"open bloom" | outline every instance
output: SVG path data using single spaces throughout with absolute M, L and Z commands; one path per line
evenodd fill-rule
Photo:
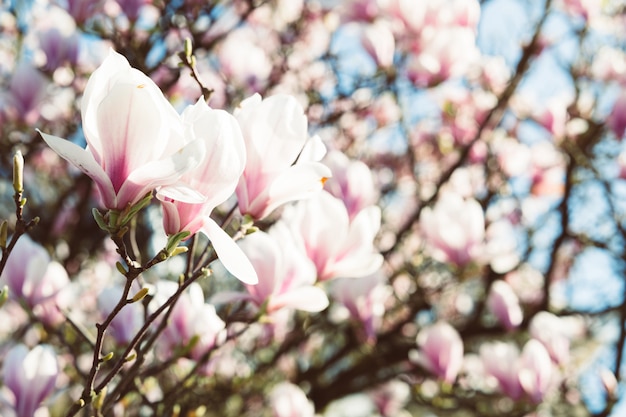
M 242 214 L 248 214 L 257 219 L 264 218 L 282 204 L 308 197 L 321 190 L 324 182 L 331 174 L 329 168 L 314 160 L 319 160 L 325 152 L 310 152 L 310 146 L 317 146 L 315 141 L 308 141 L 307 120 L 302 108 L 293 97 L 286 95 L 276 95 L 262 100 L 260 95 L 256 94 L 242 102 L 235 115 L 241 127 L 247 151 L 247 160 L 245 169 L 236 190 L 240 210 Z M 303 149 L 307 143 L 307 149 Z
M 163 195 L 169 190 L 180 198 L 192 201 L 202 200 L 195 194 L 185 194 L 182 189 L 173 187 L 182 174 L 197 165 L 204 155 L 204 149 L 201 142 L 193 141 L 181 148 L 182 138 L 182 124 L 179 116 L 152 80 L 138 70 L 133 68 L 123 56 L 111 50 L 101 66 L 91 75 L 82 98 L 81 111 L 84 132 L 88 147 L 84 149 L 62 138 L 42 133 L 42 137 L 51 148 L 94 180 L 104 206 L 110 209 L 123 209 L 141 200 L 147 194 L 159 186 Z
M 41 319 L 48 324 L 55 324 L 65 319 L 56 307 L 65 307 L 68 300 L 64 293 L 69 287 L 70 283 L 67 272 L 61 264 L 51 260 L 47 251 L 40 245 L 31 240 L 28 236 L 24 235 L 19 239 L 7 261 L 5 268 L 0 276 L 0 281 L 5 282 L 10 289 L 10 295 L 16 299 L 23 302 Z
M 52 348 L 46 345 L 38 345 L 30 351 L 24 344 L 18 344 L 11 349 L 4 358 L 4 364 L 2 372 L 4 383 L 13 394 L 12 405 L 18 417 L 33 417 L 43 401 L 54 389 L 57 376 L 59 372 L 56 356 Z
M 225 330 L 225 324 L 217 314 L 213 305 L 205 303 L 204 295 L 200 286 L 196 283 L 192 283 L 187 291 L 181 294 L 180 298 L 173 308 L 166 327 L 158 340 L 157 351 L 165 357 L 169 357 L 175 348 L 181 348 L 190 344 L 193 338 L 197 338 L 189 354 L 194 359 L 199 359 L 207 352 L 224 341 L 226 335 Z M 150 304 L 150 309 L 155 310 L 164 304 L 178 289 L 178 284 L 171 281 L 160 281 L 155 285 L 156 290 L 155 295 Z
M 517 296 L 511 287 L 506 281 L 498 280 L 493 283 L 487 300 L 487 305 L 490 311 L 495 315 L 498 320 L 506 329 L 511 330 L 519 326 L 523 320 L 523 313 Z
M 433 374 L 448 383 L 453 383 L 461 369 L 463 362 L 463 354 L 464 348 L 462 339 L 456 329 L 446 322 L 441 321 L 430 327 L 421 330 L 417 337 L 417 343 L 420 347 L 420 351 L 417 357 L 417 362 Z
M 312 312 L 318 312 L 326 308 L 329 304 L 328 297 L 322 289 L 314 286 L 316 279 L 316 270 L 312 262 L 291 243 L 289 233 L 285 228 L 284 224 L 278 223 L 267 234 L 260 231 L 246 237 L 240 244 L 245 253 L 254 266 L 259 276 L 259 283 L 254 286 L 246 285 L 247 293 L 223 293 L 217 296 L 220 301 L 249 300 L 259 307 L 265 304 L 266 312 L 270 314 L 282 308 L 289 308 Z
M 482 254 L 484 239 L 484 215 L 480 204 L 474 199 L 465 200 L 457 194 L 447 192 L 442 194 L 432 210 L 429 206 L 423 210 L 420 220 L 421 227 L 424 232 L 427 243 L 434 257 L 441 262 L 450 262 L 461 267 L 467 265 Z
M 347 210 L 342 201 L 334 197 L 325 190 L 315 196 L 299 202 L 291 213 L 284 216 L 291 229 L 296 243 L 299 247 L 313 262 L 317 269 L 318 280 L 322 281 L 340 277 L 362 277 L 374 273 L 382 264 L 383 260 L 382 255 L 376 252 L 373 241 L 380 227 L 380 209 L 376 206 L 372 206 L 362 209 L 351 222 Z
M 179 184 L 207 198 L 203 203 L 192 203 L 181 201 L 179 196 L 170 192 L 163 195 L 160 190 L 156 195 L 161 200 L 164 214 L 164 229 L 169 236 L 186 230 L 194 234 L 200 230 L 210 239 L 217 254 L 224 265 L 231 273 L 244 282 L 251 284 L 257 281 L 256 273 L 250 263 L 229 235 L 220 228 L 210 216 L 214 208 L 225 201 L 232 195 L 244 169 L 246 157 L 244 144 L 240 129 L 234 117 L 222 110 L 210 109 L 204 100 L 200 99 L 195 105 L 187 107 L 183 113 L 182 119 L 185 130 L 185 139 L 189 141 L 199 140 L 204 144 L 205 149 L 210 150 L 196 167 L 184 174 L 179 180 Z

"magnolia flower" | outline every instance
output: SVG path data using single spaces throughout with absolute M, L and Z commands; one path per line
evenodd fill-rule
M 182 124 L 179 116 L 150 78 L 132 67 L 123 56 L 111 50 L 109 55 L 89 79 L 82 99 L 81 110 L 84 132 L 88 147 L 84 149 L 64 139 L 43 133 L 41 134 L 46 143 L 61 156 L 75 165 L 94 180 L 105 208 L 121 210 L 139 201 L 159 186 L 163 195 L 174 196 L 179 200 L 197 202 L 203 198 L 185 188 L 174 186 L 182 174 L 197 165 L 204 155 L 204 148 L 200 141 L 193 141 L 181 148 L 182 138 Z
M 365 337 L 369 342 L 375 342 L 376 338 L 376 334 L 380 326 L 385 310 L 385 302 L 391 294 L 391 290 L 383 281 L 381 276 L 375 274 L 367 277 L 359 278 L 340 278 L 333 280 L 331 288 L 332 296 L 345 307 L 346 307 L 352 318 L 361 322 L 363 326 Z
M 179 183 L 208 198 L 202 203 L 190 203 L 178 200 L 179 196 L 163 195 L 160 190 L 157 194 L 162 204 L 164 216 L 164 229 L 169 236 L 182 231 L 189 231 L 192 235 L 199 231 L 203 232 L 210 240 L 218 256 L 224 265 L 231 273 L 244 282 L 252 284 L 257 282 L 256 274 L 250 263 L 229 235 L 209 217 L 215 207 L 228 199 L 233 193 L 245 166 L 245 148 L 239 127 L 235 119 L 225 111 L 212 109 L 201 99 L 194 105 L 186 108 L 182 115 L 186 140 L 200 140 L 209 151 L 198 166 L 185 173 L 180 179 Z
M 308 148 L 321 146 L 315 140 L 307 144 L 307 120 L 302 108 L 293 96 L 277 95 L 262 100 L 260 95 L 256 94 L 242 102 L 235 115 L 241 127 L 246 146 L 247 156 L 246 166 L 236 190 L 240 210 L 242 214 L 248 214 L 257 219 L 261 219 L 267 216 L 278 207 L 287 202 L 306 198 L 320 191 L 326 178 L 331 176 L 330 170 L 322 164 L 309 159 L 309 154 L 315 154 L 310 157 L 318 160 L 323 156 L 323 152 L 304 149 L 306 143 Z
M 582 333 L 583 326 L 579 319 L 575 317 L 559 317 L 546 311 L 543 311 L 536 314 L 531 321 L 529 325 L 529 331 L 532 337 L 542 343 L 546 348 L 554 362 L 561 365 L 565 364 L 569 361 L 571 340 L 574 335 Z
M 314 286 L 316 279 L 316 269 L 312 262 L 302 253 L 296 249 L 284 224 L 278 223 L 267 234 L 260 231 L 246 237 L 240 244 L 244 252 L 253 265 L 259 277 L 259 283 L 254 286 L 246 285 L 247 293 L 221 293 L 215 300 L 222 302 L 240 300 L 248 300 L 252 302 L 258 307 L 265 305 L 266 312 L 271 314 L 280 309 L 287 308 L 296 309 L 311 312 L 318 312 L 326 308 L 329 304 L 328 297 L 322 289 Z
M 41 246 L 33 241 L 26 235 L 20 237 L 7 261 L 6 265 L 0 276 L 0 281 L 6 282 L 9 288 L 11 296 L 24 302 L 40 318 L 49 324 L 59 323 L 64 318 L 57 308 L 59 306 L 65 306 L 67 301 L 64 296 L 63 292 L 70 284 L 68 274 L 62 265 L 50 259 L 48 252 Z
M 389 24 L 381 20 L 378 20 L 363 27 L 361 35 L 361 42 L 364 48 L 367 52 L 374 60 L 379 67 L 387 68 L 393 66 L 393 61 L 395 49 L 395 40 Z
M 131 341 L 142 324 L 143 314 L 143 309 L 140 303 L 132 303 L 124 306 L 115 317 L 108 328 L 108 332 L 118 344 L 123 345 Z M 98 308 L 103 318 L 107 317 L 113 310 L 120 299 L 122 293 L 122 289 L 119 285 L 106 288 L 100 292 L 97 299 Z M 138 292 L 137 286 L 133 286 L 133 291 Z
M 544 346 L 537 340 L 531 339 L 524 346 L 520 360 L 519 379 L 521 386 L 533 402 L 540 403 L 548 391 L 550 387 L 553 375 L 553 366 L 548 352 Z
M 463 353 L 464 349 L 462 340 L 456 329 L 446 322 L 441 321 L 430 327 L 421 330 L 417 336 L 416 342 L 420 348 L 416 361 L 427 370 L 439 378 L 448 383 L 453 383 L 461 369 L 463 362 Z
M 322 281 L 340 277 L 362 277 L 374 273 L 382 264 L 383 260 L 382 255 L 376 252 L 373 241 L 380 227 L 380 209 L 376 206 L 371 206 L 360 211 L 351 222 L 346 208 L 342 202 L 324 190 L 315 196 L 299 202 L 292 211 L 283 216 L 292 231 L 296 245 L 312 260 L 316 267 L 318 280 Z
M 506 281 L 498 280 L 492 284 L 489 295 L 487 299 L 487 306 L 491 312 L 495 315 L 498 320 L 506 329 L 511 330 L 519 326 L 523 320 L 523 313 L 517 296 L 511 287 Z
M 500 391 L 512 399 L 517 400 L 522 397 L 523 390 L 519 380 L 518 370 L 519 352 L 518 348 L 511 343 L 497 342 L 483 344 L 480 348 L 480 355 L 486 373 L 494 377 L 498 384 Z
M 47 345 L 38 345 L 30 351 L 24 344 L 17 344 L 5 355 L 2 373 L 4 383 L 14 395 L 12 405 L 18 417 L 33 417 L 43 401 L 54 389 L 59 370 L 55 352 Z
M 535 403 L 541 402 L 551 386 L 553 376 L 553 366 L 548 353 L 544 346 L 537 340 L 531 339 L 525 344 L 521 356 L 517 347 L 511 343 L 498 342 L 481 345 L 480 354 L 486 372 L 496 379 L 502 392 L 514 400 L 518 400 L 525 394 Z
M 274 417 L 313 417 L 315 413 L 313 405 L 302 390 L 298 386 L 288 382 L 281 382 L 274 387 L 271 392 L 269 397 L 270 405 Z
M 372 173 L 367 165 L 361 161 L 355 160 L 350 160 L 346 155 L 339 151 L 332 151 L 327 154 L 323 162 L 332 170 L 332 177 L 325 183 L 325 189 L 344 202 L 351 220 L 364 208 L 375 204 L 377 197 L 377 191 L 373 180 Z
M 485 231 L 484 224 L 484 213 L 479 203 L 472 199 L 463 200 L 460 196 L 452 193 L 443 193 L 433 209 L 427 207 L 422 212 L 420 220 L 421 227 L 424 232 L 427 244 L 431 249 L 434 257 L 441 262 L 450 262 L 458 266 L 465 266 L 480 255 L 482 250 Z
M 214 306 L 205 303 L 204 295 L 200 286 L 196 283 L 192 283 L 175 304 L 169 317 L 168 323 L 158 341 L 157 349 L 167 358 L 176 347 L 187 346 L 193 338 L 197 338 L 190 352 L 190 356 L 195 359 L 199 359 L 208 351 L 223 341 L 225 337 L 225 324 L 216 313 Z M 156 285 L 154 297 L 149 306 L 151 310 L 155 310 L 165 303 L 178 290 L 178 284 L 170 281 L 159 281 Z

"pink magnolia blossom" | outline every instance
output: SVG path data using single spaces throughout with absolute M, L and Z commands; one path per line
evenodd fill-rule
M 255 95 L 242 102 L 235 115 L 241 127 L 247 151 L 246 167 L 236 190 L 240 210 L 242 214 L 248 214 L 257 219 L 262 219 L 284 203 L 308 197 L 320 191 L 326 178 L 331 176 L 330 170 L 325 166 L 303 156 L 309 154 L 304 148 L 307 143 L 307 120 L 302 108 L 293 97 L 285 95 L 276 95 L 262 100 L 259 95 Z
M 554 362 L 559 365 L 563 365 L 568 363 L 570 355 L 570 349 L 571 341 L 574 337 L 579 336 L 584 332 L 584 326 L 578 318 L 574 317 L 559 317 L 546 311 L 543 311 L 536 314 L 531 321 L 529 327 L 529 331 L 532 337 L 542 343 L 546 348 Z
M 34 123 L 39 119 L 40 115 L 41 106 L 45 97 L 47 82 L 43 75 L 35 68 L 29 64 L 23 62 L 18 64 L 14 70 L 9 84 L 8 95 L 3 111 L 11 118 L 30 124 Z
M 394 36 L 389 26 L 389 24 L 381 20 L 378 20 L 370 24 L 366 25 L 362 28 L 361 39 L 362 44 L 365 49 L 379 67 L 386 68 L 391 67 L 393 63 L 395 48 L 395 41 Z
M 519 360 L 519 349 L 511 343 L 499 342 L 484 343 L 480 348 L 480 356 L 482 360 L 485 372 L 495 378 L 498 384 L 500 391 L 509 397 L 514 400 L 520 399 L 523 394 L 523 390 L 519 380 L 519 368 L 518 364 Z
M 380 227 L 380 209 L 376 206 L 371 206 L 362 210 L 350 221 L 347 210 L 341 200 L 334 197 L 325 190 L 306 200 L 300 201 L 291 213 L 285 216 L 287 222 L 293 233 L 296 244 L 316 266 L 318 280 L 323 281 L 340 277 L 362 277 L 374 273 L 382 264 L 383 260 L 382 255 L 376 252 L 373 241 Z
M 484 229 L 484 213 L 479 203 L 473 199 L 463 199 L 458 195 L 448 192 L 443 192 L 432 210 L 429 206 L 423 210 L 420 219 L 420 224 L 424 234 L 426 242 L 434 257 L 441 262 L 449 262 L 461 267 L 477 259 L 482 253 L 485 230 Z
M 619 141 L 623 138 L 626 131 L 626 91 L 623 91 L 616 100 L 613 105 L 610 115 L 608 116 L 607 123 L 608 126 L 615 135 L 615 136 Z
M 118 344 L 123 345 L 132 340 L 143 323 L 143 309 L 140 302 L 125 305 L 112 321 L 108 329 L 108 333 Z M 98 295 L 97 301 L 98 309 L 104 319 L 111 313 L 118 302 L 122 294 L 122 286 L 112 286 L 104 289 Z M 139 290 L 138 286 L 134 286 L 130 295 L 131 297 Z
M 392 380 L 370 391 L 370 395 L 377 409 L 382 417 L 393 417 L 402 415 L 401 411 L 409 400 L 411 396 L 411 388 L 407 383 L 396 379 L 397 380 Z
M 274 417 L 313 417 L 315 414 L 314 407 L 301 388 L 289 382 L 282 382 L 274 386 L 269 396 L 270 408 Z
M 553 366 L 548 353 L 544 346 L 537 340 L 531 339 L 525 345 L 520 356 L 518 348 L 513 344 L 501 342 L 486 343 L 481 346 L 480 354 L 486 372 L 495 378 L 498 382 L 500 390 L 515 401 L 521 399 L 523 395 L 527 395 L 535 404 L 541 402 L 551 387 L 554 375 Z
M 45 142 L 61 156 L 71 162 L 94 180 L 105 208 L 121 210 L 139 201 L 157 187 L 163 187 L 161 193 L 175 193 L 181 201 L 184 191 L 173 187 L 183 173 L 197 165 L 204 155 L 204 149 L 200 141 L 193 141 L 181 148 L 182 136 L 182 124 L 179 116 L 152 80 L 138 70 L 132 68 L 124 57 L 111 50 L 109 55 L 89 79 L 82 100 L 81 109 L 84 133 L 89 148 L 84 149 L 64 139 L 41 132 Z M 190 201 L 202 199 L 193 194 L 185 197 Z
M 258 33 L 249 27 L 244 27 L 230 32 L 223 43 L 222 42 L 217 51 L 217 56 L 220 66 L 221 71 L 226 78 L 237 85 L 245 87 L 254 92 L 260 91 L 267 83 L 272 70 L 272 63 L 266 51 L 262 46 L 271 39 L 272 33 Z M 259 43 L 259 38 L 263 38 L 263 44 Z
M 537 340 L 531 339 L 524 346 L 520 360 L 519 377 L 520 384 L 526 393 L 534 403 L 540 403 L 548 392 L 553 378 L 553 366 L 548 352 L 544 346 Z
M 454 382 L 461 369 L 463 362 L 463 353 L 464 349 L 462 340 L 456 329 L 446 322 L 441 321 L 430 327 L 421 330 L 417 336 L 417 343 L 420 348 L 416 361 L 427 370 L 442 380 L 450 384 Z
M 506 281 L 498 280 L 492 284 L 487 300 L 487 306 L 491 312 L 495 315 L 498 320 L 506 329 L 511 330 L 519 326 L 523 320 L 523 313 L 517 296 L 511 287 Z
M 312 262 L 301 252 L 296 249 L 284 224 L 278 222 L 268 233 L 256 232 L 242 240 L 240 245 L 257 272 L 260 282 L 254 286 L 246 285 L 247 294 L 241 293 L 223 293 L 217 296 L 220 302 L 239 300 L 248 300 L 252 302 L 258 307 L 265 305 L 265 310 L 269 315 L 283 308 L 296 309 L 311 312 L 320 312 L 329 305 L 328 297 L 322 289 L 314 286 L 316 279 L 316 269 Z
M 333 195 L 343 201 L 348 211 L 349 216 L 351 220 L 362 210 L 366 207 L 374 205 L 377 199 L 377 190 L 374 184 L 372 173 L 365 163 L 357 160 L 350 160 L 346 155 L 339 151 L 332 151 L 325 156 L 324 163 L 332 170 L 332 177 L 325 183 L 325 189 Z
M 158 340 L 157 350 L 165 357 L 169 357 L 175 349 L 187 346 L 195 336 L 198 339 L 191 350 L 189 355 L 194 359 L 200 359 L 206 352 L 222 343 L 226 337 L 225 324 L 216 313 L 214 306 L 206 303 L 201 287 L 196 283 L 192 283 L 189 287 L 181 296 L 173 308 L 168 320 L 168 324 Z M 155 310 L 165 303 L 178 289 L 178 284 L 170 281 L 159 281 L 155 286 L 155 295 L 150 304 L 150 309 Z
M 352 318 L 362 323 L 365 339 L 372 344 L 376 341 L 376 335 L 382 322 L 382 318 L 385 312 L 385 302 L 391 294 L 391 289 L 386 286 L 379 275 L 374 274 L 363 278 L 339 278 L 333 281 L 331 287 L 331 292 L 334 299 L 346 307 Z
M 214 208 L 228 199 L 233 193 L 245 166 L 245 148 L 240 129 L 234 117 L 222 110 L 214 110 L 209 107 L 201 98 L 195 105 L 187 107 L 182 115 L 186 139 L 203 141 L 205 149 L 211 149 L 199 165 L 187 172 L 180 178 L 179 183 L 208 198 L 202 203 L 190 203 L 179 200 L 179 196 L 171 194 L 167 195 L 156 193 L 162 204 L 164 216 L 164 229 L 169 236 L 182 231 L 189 231 L 192 235 L 200 231 L 210 239 L 217 254 L 226 268 L 239 279 L 250 284 L 256 283 L 257 277 L 252 266 L 229 235 L 211 219 L 210 215 Z
M 56 355 L 52 348 L 47 345 L 39 345 L 30 350 L 24 344 L 18 344 L 9 350 L 5 357 L 2 372 L 4 385 L 12 392 L 13 397 L 10 401 L 18 417 L 34 417 L 36 411 L 41 407 L 42 401 L 53 392 L 59 371 Z
M 52 260 L 44 248 L 31 240 L 28 236 L 24 235 L 17 242 L 7 261 L 5 268 L 0 276 L 0 282 L 6 282 L 9 288 L 11 297 L 24 302 L 40 319 L 49 324 L 56 324 L 64 319 L 63 315 L 59 312 L 58 307 L 66 307 L 68 302 L 65 292 L 70 284 L 68 274 L 61 264 Z

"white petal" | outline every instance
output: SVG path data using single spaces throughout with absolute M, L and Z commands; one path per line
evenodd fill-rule
M 320 288 L 312 286 L 295 289 L 287 293 L 270 298 L 270 306 L 275 309 L 285 307 L 296 309 L 309 312 L 318 312 L 324 310 L 329 304 L 328 298 L 325 292 Z
M 115 193 L 111 181 L 101 166 L 96 161 L 90 152 L 67 140 L 38 131 L 46 143 L 60 156 L 73 164 L 91 178 L 98 184 L 102 197 L 105 202 L 112 202 L 115 198 Z
M 233 275 L 244 283 L 253 285 L 258 283 L 258 277 L 252 265 L 242 250 L 228 234 L 215 223 L 211 218 L 207 217 L 201 230 L 210 240 L 220 260 L 226 269 Z
M 303 162 L 295 165 L 289 168 L 279 175 L 270 186 L 269 195 L 269 203 L 265 213 L 268 214 L 281 205 L 288 202 L 304 199 L 310 197 L 323 189 L 324 180 L 332 175 L 330 169 L 321 163 L 311 162 Z

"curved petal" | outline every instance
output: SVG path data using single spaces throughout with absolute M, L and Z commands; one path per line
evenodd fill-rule
M 115 199 L 115 194 L 112 183 L 103 169 L 96 161 L 90 152 L 67 140 L 52 135 L 46 134 L 38 130 L 39 133 L 47 144 L 60 156 L 70 162 L 95 181 L 99 189 L 105 206 L 111 209 Z
M 267 207 L 264 214 L 267 215 L 280 206 L 288 202 L 307 198 L 323 189 L 324 180 L 332 176 L 330 169 L 321 163 L 313 162 L 301 162 L 289 168 L 279 175 L 270 186 Z
M 242 250 L 228 234 L 215 223 L 215 221 L 209 217 L 205 217 L 204 224 L 200 231 L 206 235 L 210 240 L 216 252 L 218 257 L 226 269 L 237 278 L 246 284 L 253 285 L 258 283 L 258 279 L 257 274 L 252 265 Z
M 286 293 L 271 297 L 268 308 L 270 310 L 275 310 L 286 307 L 309 312 L 318 312 L 324 310 L 329 304 L 328 298 L 325 292 L 320 288 L 312 286 L 295 289 Z
M 161 186 L 173 186 L 180 177 L 187 171 L 192 169 L 202 161 L 205 151 L 205 147 L 201 141 L 195 140 L 190 143 L 174 154 L 167 158 L 157 161 L 150 162 L 139 168 L 131 172 L 118 193 L 117 208 L 124 208 L 129 203 L 133 204 L 140 200 L 145 194 L 154 189 Z M 198 201 L 185 201 L 180 199 L 187 195 L 181 189 L 177 196 L 177 200 L 180 201 L 193 203 Z M 171 194 L 174 189 L 168 188 L 167 192 Z

